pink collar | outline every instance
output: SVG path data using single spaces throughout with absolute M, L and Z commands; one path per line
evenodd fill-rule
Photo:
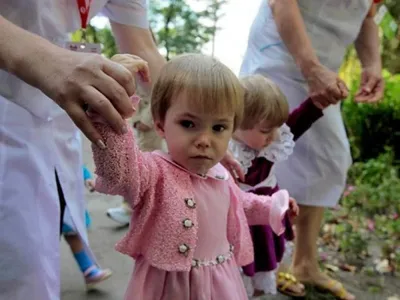
M 176 167 L 177 167 L 186 172 L 192 176 L 195 176 L 203 179 L 210 178 L 218 180 L 228 180 L 229 178 L 229 174 L 227 170 L 219 163 L 215 165 L 215 166 L 208 170 L 207 174 L 204 176 L 188 171 L 187 169 L 181 166 L 172 160 L 171 156 L 168 154 L 159 150 L 157 150 L 153 152 L 153 153 L 159 156 Z

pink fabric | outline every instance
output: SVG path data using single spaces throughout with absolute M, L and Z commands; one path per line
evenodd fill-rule
M 116 246 L 117 250 L 134 258 L 143 257 L 151 266 L 168 271 L 189 271 L 197 244 L 199 231 L 198 224 L 197 209 L 188 207 L 187 199 L 195 200 L 195 187 L 192 178 L 201 176 L 191 173 L 173 163 L 169 157 L 159 152 L 146 152 L 142 154 L 135 143 L 132 128 L 128 126 L 129 132 L 123 135 L 118 135 L 108 125 L 100 123 L 94 123 L 107 145 L 107 149 L 103 150 L 93 145 L 93 151 L 97 177 L 96 182 L 96 190 L 103 193 L 123 196 L 128 200 L 134 209 L 132 217 L 134 221 L 128 232 Z M 270 224 L 276 233 L 281 233 L 284 228 L 281 222 L 276 222 L 283 219 L 284 214 L 288 208 L 289 197 L 286 191 L 281 191 L 271 196 L 260 196 L 250 193 L 243 192 L 234 182 L 225 168 L 218 164 L 207 175 L 207 182 L 221 181 L 220 185 L 209 184 L 205 189 L 209 189 L 209 193 L 220 194 L 221 200 L 226 199 L 230 202 L 226 227 L 228 241 L 234 246 L 234 256 L 238 265 L 245 265 L 253 261 L 253 251 L 247 221 L 252 225 L 261 224 Z M 193 221 L 194 226 L 188 230 L 181 223 L 187 218 Z M 189 250 L 185 255 L 179 252 L 179 248 L 183 243 L 189 246 Z
M 236 262 L 233 258 L 221 264 L 213 266 L 203 266 L 192 269 L 188 272 L 168 272 L 151 266 L 142 257 L 136 263 L 135 269 L 126 293 L 125 300 L 143 299 L 150 300 L 183 299 L 200 300 L 219 300 L 223 299 L 238 300 L 246 300 L 247 296 Z M 194 258 L 204 261 L 215 260 L 217 256 L 227 254 L 230 248 L 227 236 L 227 220 L 230 203 L 229 199 L 225 196 L 227 191 L 223 191 L 226 186 L 226 181 L 219 181 L 209 178 L 204 179 L 193 176 L 192 181 L 196 203 L 198 230 L 198 241 L 194 253 Z
M 156 268 L 149 265 L 143 258 L 139 258 L 136 262 L 135 269 L 128 286 L 125 296 L 125 300 L 191 300 L 247 300 L 248 298 L 235 259 L 233 258 L 219 265 L 214 266 L 194 268 L 188 272 L 167 272 Z
M 230 204 L 229 198 L 226 195 L 228 191 L 223 191 L 226 186 L 225 181 L 218 181 L 211 179 L 203 179 L 193 177 L 192 181 L 194 189 L 194 195 L 197 204 L 196 208 L 197 212 L 198 226 L 198 240 L 196 248 L 194 250 L 194 256 L 196 259 L 207 260 L 214 260 L 219 255 L 229 253 L 229 242 L 227 238 L 227 221 Z

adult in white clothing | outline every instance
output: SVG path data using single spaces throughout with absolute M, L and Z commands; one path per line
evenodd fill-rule
M 258 73 L 267 76 L 277 83 L 287 97 L 291 109 L 295 108 L 309 95 L 316 104 L 327 103 L 334 104 L 343 99 L 349 94 L 344 82 L 337 77 L 347 46 L 354 43 L 362 65 L 362 77 L 360 89 L 355 97 L 358 102 L 374 102 L 380 99 L 383 93 L 383 85 L 379 47 L 378 30 L 373 18 L 376 7 L 371 0 L 262 0 L 260 8 L 251 28 L 247 49 L 239 75 L 245 75 Z M 292 267 L 295 276 L 304 283 L 309 283 L 329 290 L 340 299 L 355 299 L 337 282 L 332 280 L 319 271 L 316 243 L 325 207 L 333 207 L 337 204 L 345 185 L 347 171 L 351 163 L 349 145 L 341 115 L 339 105 L 332 105 L 324 111 L 324 117 L 315 123 L 310 130 L 299 139 L 293 153 L 288 160 L 277 165 L 276 173 L 280 187 L 288 189 L 300 205 L 300 214 L 296 224 L 297 239 Z
M 84 230 L 82 205 L 75 201 L 83 199 L 81 150 L 76 135 L 76 127 L 80 128 L 89 139 L 100 147 L 105 145 L 85 114 L 83 106 L 88 105 L 102 115 L 117 132 L 124 132 L 123 119 L 132 115 L 133 111 L 129 98 L 136 91 L 132 71 L 97 54 L 72 52 L 61 47 L 68 38 L 67 34 L 80 28 L 81 22 L 78 7 L 79 0 L 14 0 L 0 2 L 0 201 L 0 299 L 27 300 L 56 300 L 60 298 L 59 241 L 60 207 L 59 199 L 64 200 L 77 229 L 87 244 L 87 237 Z M 148 62 L 153 79 L 157 77 L 158 72 L 165 62 L 154 44 L 149 31 L 146 0 L 97 0 L 83 2 L 87 5 L 91 2 L 88 20 L 100 12 L 110 19 L 113 32 L 121 52 L 138 55 Z

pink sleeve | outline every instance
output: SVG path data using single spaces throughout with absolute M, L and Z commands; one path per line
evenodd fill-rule
M 95 126 L 101 135 L 106 145 L 107 149 L 99 149 L 96 145 L 92 145 L 93 155 L 96 169 L 95 174 L 97 175 L 95 189 L 102 193 L 114 195 L 120 195 L 126 198 L 132 206 L 137 205 L 141 199 L 144 192 L 150 188 L 155 188 L 155 185 L 159 171 L 151 153 L 142 153 L 136 145 L 132 127 L 128 125 L 128 133 L 121 135 L 114 132 L 109 125 L 102 122 L 95 122 Z
M 234 186 L 233 190 L 237 197 L 241 202 L 249 225 L 269 225 L 278 236 L 286 230 L 282 222 L 284 217 L 289 208 L 289 193 L 285 190 L 280 190 L 271 196 L 264 196 L 242 191 L 232 180 Z

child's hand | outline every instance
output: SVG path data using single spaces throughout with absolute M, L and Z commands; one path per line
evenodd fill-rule
M 233 178 L 236 183 L 245 181 L 245 176 L 243 171 L 238 161 L 237 161 L 229 150 L 228 149 L 225 155 L 221 161 L 221 163 L 231 174 Z
M 95 184 L 93 179 L 87 179 L 86 181 L 85 179 L 85 184 L 86 188 L 88 188 L 90 192 L 94 192 L 95 190 Z
M 130 71 L 133 75 L 139 74 L 141 78 L 142 81 L 148 83 L 151 81 L 150 78 L 150 74 L 149 70 L 148 63 L 139 57 L 135 55 L 127 54 L 116 54 L 110 59 L 113 61 L 119 64 L 120 64 Z
M 291 198 L 289 198 L 289 211 L 288 209 L 289 218 L 292 224 L 294 223 L 294 221 L 298 215 L 299 213 L 299 208 L 297 204 L 295 199 Z
M 146 125 L 140 121 L 136 121 L 138 122 L 135 122 L 133 126 L 138 130 L 142 132 L 147 132 L 151 130 L 152 128 Z

